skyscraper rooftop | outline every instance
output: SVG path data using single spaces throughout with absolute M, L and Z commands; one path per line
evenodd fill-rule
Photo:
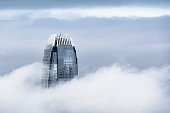
M 48 44 L 50 44 L 54 46 L 56 43 L 56 46 L 61 45 L 70 45 L 74 46 L 74 44 L 72 40 L 72 39 L 69 34 L 53 34 L 49 37 L 48 42 Z

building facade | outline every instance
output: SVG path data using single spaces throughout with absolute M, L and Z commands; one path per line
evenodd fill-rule
M 48 38 L 48 43 L 44 51 L 43 64 L 43 75 L 42 80 L 41 82 L 43 87 L 52 87 L 56 85 L 57 83 L 70 80 L 73 78 L 78 76 L 78 63 L 77 59 L 76 50 L 73 42 L 71 38 L 68 34 L 57 34 L 59 35 L 54 34 L 56 35 L 51 35 L 49 39 Z

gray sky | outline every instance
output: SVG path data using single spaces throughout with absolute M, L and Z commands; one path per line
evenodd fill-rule
M 37 61 L 41 61 L 43 56 L 43 51 L 47 42 L 48 38 L 51 34 L 62 33 L 69 33 L 75 43 L 77 50 L 79 62 L 79 70 L 82 75 L 90 71 L 93 71 L 102 66 L 106 66 L 115 63 L 132 65 L 138 68 L 146 68 L 152 66 L 160 66 L 170 64 L 169 56 L 170 57 L 169 51 L 170 47 L 170 35 L 169 31 L 170 27 L 170 10 L 169 6 L 170 2 L 166 0 L 151 0 L 147 1 L 135 0 L 113 1 L 115 0 L 101 1 L 76 1 L 67 0 L 59 1 L 41 1 L 1 0 L 0 3 L 0 60 L 0 75 L 4 74 L 24 65 Z
M 31 63 L 35 61 L 41 61 L 43 56 L 43 50 L 47 42 L 49 36 L 54 33 L 69 33 L 73 39 L 75 43 L 77 49 L 79 64 L 79 68 L 81 73 L 92 71 L 98 68 L 98 67 L 110 65 L 116 63 L 130 64 L 136 67 L 145 68 L 151 66 L 156 66 L 165 65 L 170 63 L 169 57 L 170 43 L 169 33 L 170 17 L 165 15 L 164 17 L 131 19 L 127 18 L 87 18 L 74 20 L 68 21 L 70 20 L 44 19 L 40 19 L 33 21 L 23 19 L 19 20 L 1 21 L 0 32 L 0 51 L 1 69 L 1 73 L 5 73 L 23 65 Z
M 168 0 L 1 0 L 0 3 L 0 8 L 3 9 L 11 9 L 15 8 L 18 9 L 22 8 L 23 9 L 32 8 L 37 9 L 42 8 L 60 8 L 77 7 L 100 7 L 117 6 L 138 6 L 161 7 L 169 7 L 170 5 L 170 1 Z

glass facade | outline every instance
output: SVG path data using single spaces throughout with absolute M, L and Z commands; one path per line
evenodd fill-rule
M 42 87 L 51 87 L 55 86 L 58 82 L 63 81 L 67 81 L 77 76 L 78 76 L 78 63 L 77 59 L 76 50 L 71 38 L 69 35 L 63 35 L 59 34 L 61 35 L 54 35 L 50 37 L 49 42 L 47 45 L 46 49 L 44 50 L 43 67 L 43 68 Z

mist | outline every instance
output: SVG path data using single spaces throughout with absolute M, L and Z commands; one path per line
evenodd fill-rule
M 170 112 L 169 106 L 170 102 L 170 86 L 169 82 L 170 78 L 170 66 L 155 67 L 151 67 L 144 70 L 140 70 L 130 66 L 126 65 L 122 65 L 114 64 L 111 66 L 99 68 L 96 72 L 89 73 L 82 77 L 73 79 L 72 81 L 67 82 L 63 84 L 58 84 L 56 87 L 48 89 L 44 89 L 40 87 L 41 74 L 42 64 L 38 62 L 32 64 L 24 66 L 15 70 L 10 73 L 0 77 L 0 113 L 166 113 Z

